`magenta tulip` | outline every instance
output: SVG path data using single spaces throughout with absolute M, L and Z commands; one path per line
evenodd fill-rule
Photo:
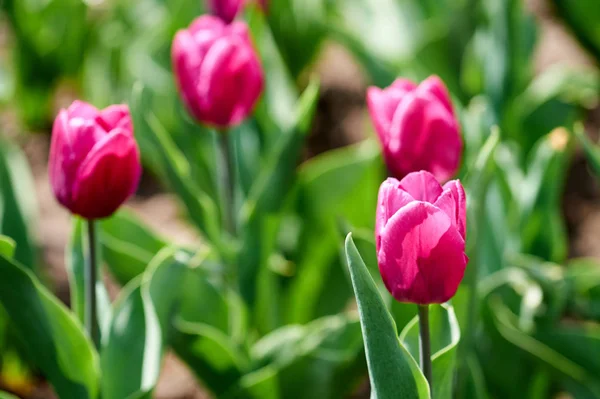
M 127 105 L 113 105 L 101 111 L 89 104 L 76 100 L 68 109 L 60 111 L 53 125 L 49 162 L 49 177 L 54 194 L 59 202 L 73 213 L 88 219 L 108 218 L 136 190 L 141 174 L 140 154 L 133 133 L 132 121 Z
M 181 30 L 176 34 L 172 48 L 173 66 L 179 90 L 189 111 L 198 121 L 221 128 L 234 126 L 242 122 L 252 111 L 262 91 L 263 85 L 263 74 L 258 57 L 251 43 L 245 23 L 239 21 L 226 26 L 219 18 L 208 16 L 201 16 L 194 21 L 188 29 Z
M 468 259 L 465 253 L 466 215 L 466 199 L 464 189 L 458 180 L 450 181 L 442 187 L 433 175 L 425 171 L 409 173 L 401 182 L 394 178 L 389 178 L 382 183 L 379 192 L 376 220 L 376 245 L 379 268 L 385 285 L 394 298 L 399 301 L 420 304 L 441 303 L 449 300 L 455 293 L 463 277 Z
M 229 23 L 233 21 L 238 13 L 240 12 L 244 4 L 245 0 L 208 0 L 208 4 L 212 14 L 222 19 L 224 22 Z
M 456 173 L 459 167 L 463 147 L 459 124 L 456 118 L 448 92 L 442 81 L 436 76 L 431 76 L 418 86 L 408 79 L 398 79 L 390 86 L 383 90 L 376 87 L 369 87 L 367 94 L 367 101 L 370 114 L 383 148 L 383 155 L 390 174 L 399 179 L 414 171 L 425 170 L 429 171 L 440 181 L 446 181 Z

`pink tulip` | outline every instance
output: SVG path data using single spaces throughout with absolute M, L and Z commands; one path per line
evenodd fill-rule
M 382 183 L 379 191 L 376 221 L 376 245 L 379 268 L 385 285 L 394 298 L 400 301 L 420 304 L 441 303 L 449 300 L 455 293 L 463 277 L 468 259 L 465 253 L 466 215 L 466 199 L 464 189 L 458 180 L 450 181 L 442 187 L 431 173 L 424 171 L 409 173 L 401 182 L 394 178 L 389 178 Z
M 446 181 L 456 173 L 459 167 L 463 147 L 459 124 L 456 118 L 448 92 L 442 81 L 436 76 L 431 76 L 418 86 L 408 79 L 398 79 L 390 86 L 383 90 L 376 87 L 369 87 L 367 94 L 367 101 L 370 114 L 383 148 L 383 156 L 391 175 L 400 179 L 411 172 L 422 170 L 430 171 L 439 181 Z
M 263 89 L 263 74 L 257 55 L 252 47 L 245 22 L 235 22 L 227 26 L 218 18 L 210 16 L 201 16 L 194 21 L 188 29 L 181 30 L 176 34 L 172 48 L 172 58 L 175 75 L 180 93 L 189 111 L 198 121 L 222 128 L 230 127 L 241 123 L 252 111 Z
M 96 219 L 110 216 L 136 190 L 141 174 L 140 155 L 133 133 L 132 121 L 127 105 L 113 105 L 101 110 L 81 101 L 75 101 L 68 109 L 60 111 L 53 125 L 49 162 L 49 178 L 54 193 L 58 201 L 73 213 L 88 219 Z
M 208 0 L 208 4 L 212 14 L 217 16 L 222 19 L 225 23 L 229 23 L 233 21 L 238 13 L 240 12 L 244 4 L 244 0 Z

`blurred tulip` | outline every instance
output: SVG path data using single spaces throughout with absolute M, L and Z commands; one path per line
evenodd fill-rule
M 238 13 L 240 12 L 245 2 L 244 0 L 208 0 L 208 5 L 210 10 L 212 14 L 222 19 L 224 22 L 229 23 L 233 21 Z
M 258 57 L 251 44 L 246 24 L 242 22 L 235 22 L 228 26 L 218 18 L 210 16 L 201 16 L 194 21 L 188 29 L 181 30 L 176 34 L 172 48 L 172 57 L 175 75 L 179 90 L 189 111 L 198 121 L 221 128 L 225 128 L 239 124 L 251 113 L 263 89 L 263 73 Z
M 455 293 L 463 277 L 468 259 L 465 253 L 466 215 L 466 199 L 464 189 L 458 180 L 450 181 L 442 187 L 433 175 L 425 171 L 409 173 L 401 182 L 394 178 L 389 178 L 380 186 L 376 219 L 376 243 L 378 264 L 385 285 L 396 300 L 403 302 L 410 302 L 420 304 L 441 303 L 449 300 Z
M 76 100 L 68 109 L 60 111 L 53 125 L 49 162 L 49 178 L 54 193 L 59 202 L 73 213 L 88 219 L 96 219 L 110 216 L 137 188 L 141 172 L 140 156 L 137 144 L 133 135 L 133 129 L 129 111 L 127 105 L 113 105 L 101 111 L 89 104 Z
M 455 116 L 450 97 L 444 83 L 436 76 L 432 76 L 418 85 L 406 79 L 398 79 L 390 86 L 383 90 L 376 87 L 369 87 L 367 94 L 367 100 L 369 111 L 383 148 L 383 155 L 390 174 L 397 178 L 401 178 L 411 172 L 422 170 L 430 171 L 439 181 L 446 181 L 456 173 L 459 167 L 463 147 L 459 124 Z

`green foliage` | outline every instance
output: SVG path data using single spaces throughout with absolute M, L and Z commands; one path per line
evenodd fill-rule
M 37 249 L 32 233 L 36 217 L 36 205 L 35 197 L 30 194 L 34 192 L 33 177 L 23 153 L 16 145 L 4 140 L 0 140 L 0 233 L 12 238 L 17 245 L 15 252 L 15 259 L 28 267 L 35 269 L 37 258 Z
M 348 264 L 357 301 L 361 322 L 373 397 L 384 399 L 397 397 L 416 398 L 425 398 L 430 396 L 428 384 L 411 355 L 398 339 L 396 327 L 394 322 L 377 290 L 376 286 L 358 252 L 350 234 L 346 240 L 346 252 L 348 259 Z
M 457 348 L 460 338 L 460 328 L 453 309 L 451 305 L 444 304 L 442 305 L 429 305 L 430 310 L 429 321 L 432 336 L 431 337 L 432 364 L 433 372 L 433 384 L 434 390 L 431 397 L 440 398 L 453 398 L 454 373 L 456 366 L 456 356 Z M 415 360 L 419 358 L 419 331 L 418 316 L 408 323 L 400 335 L 400 340 Z
M 570 1 L 566 0 L 553 0 L 552 2 L 559 12 L 558 15 L 566 22 L 581 44 L 598 60 L 600 60 L 600 32 L 596 23 L 600 17 L 600 10 L 597 4 L 594 0 Z
M 101 386 L 102 394 L 108 398 L 150 397 L 158 379 L 163 354 L 167 344 L 170 325 L 179 301 L 180 293 L 170 287 L 180 286 L 187 270 L 188 254 L 169 248 L 165 248 L 156 255 L 143 275 L 130 281 L 124 288 L 114 305 L 114 313 L 109 331 L 102 345 L 100 362 L 103 376 Z
M 69 275 L 71 293 L 71 306 L 79 321 L 83 325 L 85 322 L 85 273 L 86 263 L 89 256 L 89 245 L 87 231 L 87 221 L 77 218 L 73 218 L 72 233 L 70 243 L 66 251 L 66 257 L 65 262 Z M 111 317 L 111 309 L 109 297 L 101 277 L 96 283 L 97 311 L 98 320 L 96 321 L 101 328 L 107 325 Z M 96 248 L 98 271 L 97 269 L 98 276 L 102 276 L 100 265 L 101 255 L 98 251 L 98 243 L 92 243 Z
M 11 324 L 23 339 L 22 343 L 32 361 L 41 369 L 61 397 L 98 398 L 99 370 L 97 355 L 90 340 L 75 317 L 43 286 L 31 272 L 16 262 L 0 256 L 0 301 L 10 318 Z
M 238 18 L 246 20 L 264 70 L 265 90 L 253 115 L 227 133 L 232 162 L 234 232 L 225 231 L 222 133 L 194 122 L 179 99 L 171 71 L 170 47 L 174 34 L 206 10 L 202 0 L 83 2 L 79 0 L 5 0 L 1 5 L 11 29 L 13 54 L 0 72 L 0 96 L 14 84 L 14 97 L 7 99 L 31 127 L 48 127 L 57 87 L 73 90 L 100 107 L 128 99 L 145 167 L 178 197 L 186 216 L 202 235 L 200 249 L 178 248 L 125 211 L 97 223 L 100 276 L 105 267 L 123 289 L 113 305 L 101 280 L 96 284 L 102 339 L 98 355 L 82 330 L 84 270 L 88 248 L 83 221 L 75 219 L 67 257 L 73 314 L 69 313 L 26 268 L 37 269 L 37 247 L 31 231 L 35 218 L 32 181 L 25 159 L 16 146 L 2 140 L 0 154 L 0 353 L 13 353 L 10 329 L 15 329 L 25 351 L 61 397 L 151 398 L 165 351 L 173 350 L 216 398 L 339 398 L 356 392 L 369 366 L 373 398 L 429 397 L 428 387 L 416 364 L 417 329 L 414 306 L 391 301 L 378 273 L 373 228 L 378 186 L 386 175 L 379 145 L 374 138 L 303 161 L 303 147 L 318 109 L 321 88 L 316 77 L 307 78 L 322 46 L 335 40 L 359 62 L 370 83 L 383 87 L 399 76 L 420 80 L 433 73 L 442 77 L 452 94 L 466 144 L 459 176 L 468 192 L 467 252 L 471 259 L 463 285 L 451 304 L 432 307 L 435 397 L 550 397 L 563 390 L 578 398 L 599 396 L 600 268 L 594 260 L 567 260 L 569 244 L 560 201 L 573 148 L 572 129 L 596 173 L 600 174 L 600 151 L 579 126 L 585 112 L 598 104 L 600 76 L 596 70 L 552 66 L 534 76 L 532 59 L 538 29 L 520 0 L 416 0 L 272 0 L 266 13 L 251 3 Z M 552 0 L 583 45 L 597 58 L 599 49 L 595 0 Z M 341 246 L 342 236 L 351 231 L 354 237 Z M 353 311 L 355 297 L 360 315 Z
M 597 287 L 598 263 L 592 265 L 589 261 L 579 260 L 566 268 L 531 257 L 520 256 L 512 261 L 513 267 L 506 268 L 488 277 L 481 282 L 481 287 L 485 332 L 477 348 L 490 389 L 499 395 L 517 394 L 530 386 L 530 382 L 539 372 L 549 372 L 552 380 L 564 389 L 583 397 L 594 397 L 598 395 L 598 380 L 594 370 L 598 366 L 596 360 L 598 332 L 596 323 L 575 324 L 561 318 L 570 309 L 581 309 L 574 304 L 584 300 L 590 287 Z M 506 367 L 504 375 L 495 375 L 493 370 L 499 367 Z M 581 291 L 582 284 L 588 287 Z M 512 381 L 510 385 L 503 385 L 508 381 Z
M 98 223 L 99 229 L 99 240 L 101 244 L 102 257 L 112 275 L 121 285 L 125 285 L 145 271 L 149 263 L 158 252 L 167 245 L 166 241 L 142 224 L 139 219 L 126 210 L 121 210 L 111 217 Z

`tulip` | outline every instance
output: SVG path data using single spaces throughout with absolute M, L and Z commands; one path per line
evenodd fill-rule
M 227 25 L 214 16 L 201 16 L 194 21 L 188 29 L 181 30 L 176 34 L 172 48 L 172 61 L 178 87 L 187 109 L 198 121 L 223 129 L 239 124 L 251 113 L 262 91 L 263 85 L 263 74 L 258 57 L 252 46 L 245 23 L 237 22 Z
M 53 125 L 49 162 L 49 177 L 54 194 L 59 202 L 73 213 L 90 220 L 108 217 L 136 190 L 141 175 L 140 154 L 134 137 L 130 114 L 127 105 L 113 105 L 100 111 L 89 104 L 76 100 L 69 108 L 60 111 Z
M 395 299 L 401 302 L 409 302 L 421 305 L 446 302 L 454 295 L 463 277 L 468 259 L 465 253 L 466 215 L 466 199 L 464 189 L 458 180 L 450 181 L 442 187 L 431 173 L 424 171 L 409 173 L 400 181 L 394 178 L 389 178 L 382 183 L 379 192 L 376 219 L 376 246 L 379 269 L 386 287 Z
M 225 23 L 229 23 L 233 21 L 241 9 L 244 3 L 244 0 L 209 0 L 208 4 L 212 14 L 222 19 Z
M 421 170 L 429 171 L 440 181 L 446 181 L 454 175 L 459 167 L 463 147 L 459 124 L 456 118 L 448 92 L 442 81 L 436 76 L 431 76 L 418 86 L 408 79 L 398 79 L 390 86 L 383 90 L 376 87 L 369 87 L 367 94 L 368 108 L 383 149 L 383 156 L 391 176 L 401 179 L 409 173 Z

